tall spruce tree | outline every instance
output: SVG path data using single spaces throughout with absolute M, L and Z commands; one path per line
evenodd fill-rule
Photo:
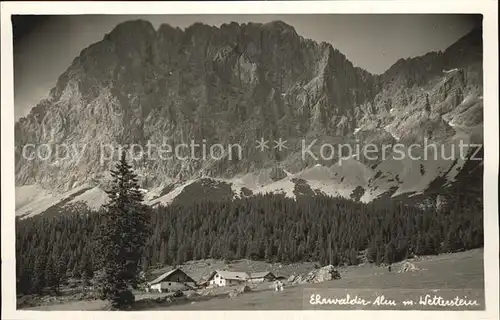
M 80 276 L 83 281 L 85 286 L 87 286 L 90 284 L 90 280 L 93 278 L 94 274 L 93 266 L 90 259 L 90 254 L 86 249 L 82 254 L 82 259 L 81 257 L 80 263 L 78 267 Z
M 32 284 L 32 289 L 33 293 L 38 293 L 36 294 L 42 293 L 43 289 L 45 288 L 46 284 L 45 270 L 47 261 L 47 256 L 42 251 L 41 254 L 37 255 L 35 260 Z
M 143 197 L 138 184 L 136 175 L 126 160 L 126 153 L 124 150 L 115 170 L 110 170 L 113 178 L 110 190 L 106 191 L 110 200 L 104 207 L 103 218 L 100 226 L 96 245 L 99 256 L 100 277 L 97 284 L 99 288 L 101 299 L 110 301 L 113 308 L 123 309 L 134 303 L 134 296 L 130 290 L 136 287 L 139 277 L 140 260 L 143 248 L 149 235 L 149 212 L 146 206 L 142 203 Z
M 47 260 L 47 262 L 45 266 L 45 277 L 46 285 L 53 293 L 57 293 L 58 292 L 59 284 L 59 277 L 58 275 L 56 266 L 53 258 L 49 256 Z

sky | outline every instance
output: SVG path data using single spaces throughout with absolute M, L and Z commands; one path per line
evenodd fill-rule
M 14 36 L 14 76 L 15 120 L 27 115 L 30 109 L 47 96 L 51 88 L 55 86 L 57 79 L 70 65 L 83 49 L 94 43 L 99 41 L 119 23 L 129 20 L 141 19 L 149 20 L 157 29 L 163 22 L 183 29 L 197 22 L 217 26 L 234 21 L 239 23 L 256 22 L 264 23 L 276 20 L 281 20 L 293 26 L 299 35 L 321 42 L 327 41 L 344 54 L 355 65 L 375 74 L 381 74 L 399 59 L 419 56 L 431 51 L 443 50 L 452 44 L 478 24 L 478 18 L 470 15 L 440 15 L 436 14 L 418 15 L 356 15 L 326 14 L 324 15 L 150 15 L 146 16 L 118 15 L 84 15 L 50 16 L 24 29 Z

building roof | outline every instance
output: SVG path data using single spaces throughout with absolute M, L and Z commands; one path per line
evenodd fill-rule
M 151 285 L 165 281 L 168 281 L 168 278 L 172 275 L 178 272 L 185 274 L 189 281 L 186 282 L 195 282 L 192 278 L 188 276 L 185 272 L 178 268 L 166 272 L 154 280 L 148 283 Z
M 258 272 L 252 273 L 250 274 L 250 278 L 254 279 L 257 278 L 263 278 L 267 276 L 267 275 L 271 275 L 274 276 L 271 271 L 265 271 L 263 272 Z
M 221 276 L 225 279 L 232 280 L 240 280 L 244 281 L 251 277 L 250 276 L 249 274 L 245 272 L 237 272 L 221 270 L 217 270 L 212 273 L 208 279 L 208 280 L 212 279 L 215 275 L 215 274 L 219 274 Z

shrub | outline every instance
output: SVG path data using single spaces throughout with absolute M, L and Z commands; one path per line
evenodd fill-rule
M 135 301 L 135 296 L 130 290 L 127 289 L 114 292 L 110 297 L 111 304 L 112 308 L 119 309 L 125 309 L 123 308 L 130 307 Z

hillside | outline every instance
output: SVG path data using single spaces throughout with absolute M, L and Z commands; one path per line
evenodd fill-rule
M 391 310 L 415 309 L 415 305 L 403 307 L 401 301 L 415 298 L 416 294 L 435 294 L 452 299 L 454 295 L 467 296 L 478 301 L 479 306 L 471 308 L 484 309 L 485 300 L 484 291 L 485 280 L 483 273 L 483 249 L 471 250 L 471 251 L 410 259 L 420 270 L 406 273 L 388 272 L 387 268 L 367 264 L 360 266 L 351 266 L 340 269 L 342 279 L 317 284 L 291 285 L 286 284 L 284 292 L 278 293 L 270 290 L 268 282 L 248 293 L 232 298 L 227 297 L 227 293 L 220 296 L 198 296 L 194 295 L 180 300 L 175 304 L 161 303 L 139 303 L 137 309 L 142 310 L 256 310 L 304 310 L 304 293 L 316 291 L 321 292 L 339 292 L 335 288 L 341 288 L 353 296 L 357 294 L 365 298 L 373 297 L 374 293 L 382 292 L 389 299 L 395 299 L 399 305 L 382 307 Z M 103 310 L 106 306 L 105 301 L 93 300 L 82 301 L 66 300 L 59 301 L 31 307 L 21 307 L 26 310 Z M 280 269 L 260 262 L 246 261 L 235 261 L 233 266 L 239 270 L 246 270 L 255 265 L 260 266 L 259 270 L 270 269 L 278 274 L 287 276 L 297 272 L 305 272 L 313 267 L 309 264 L 281 265 Z M 199 265 L 203 265 L 205 261 L 193 261 L 180 267 L 191 274 L 198 274 Z M 158 298 L 161 294 L 150 294 L 138 293 L 135 298 L 139 301 Z M 344 306 L 324 306 L 329 310 L 338 310 Z M 440 310 L 457 309 L 454 307 L 434 307 Z M 402 264 L 394 264 L 394 270 L 398 270 Z M 418 306 L 419 310 L 427 307 Z M 215 265 L 216 261 L 209 261 Z
M 150 205 L 171 203 L 177 197 L 188 197 L 194 190 L 221 195 L 223 199 L 261 193 L 283 193 L 291 198 L 302 191 L 350 198 L 353 193 L 359 201 L 369 202 L 389 193 L 396 195 L 424 192 L 436 179 L 444 178 L 452 181 L 463 165 L 453 160 L 394 161 L 394 153 L 372 160 L 361 155 L 339 163 L 338 154 L 328 159 L 301 158 L 302 140 L 318 141 L 311 150 L 317 155 L 321 143 L 359 145 L 385 145 L 421 143 L 425 140 L 448 148 L 459 143 L 482 143 L 483 102 L 482 97 L 482 31 L 473 30 L 443 52 L 433 52 L 417 58 L 399 60 L 382 75 L 375 75 L 354 66 L 347 57 L 327 43 L 317 43 L 299 36 L 293 27 L 280 21 L 264 24 L 226 24 L 218 28 L 197 23 L 184 30 L 163 25 L 156 31 L 148 21 L 137 20 L 120 24 L 100 41 L 84 49 L 61 76 L 47 98 L 34 107 L 28 116 L 19 120 L 15 126 L 16 166 L 16 216 L 34 216 L 54 206 L 62 207 L 77 203 L 93 207 L 106 201 L 107 172 L 114 159 L 107 159 L 102 146 L 165 144 L 175 146 L 189 141 L 228 144 L 237 143 L 242 146 L 242 159 L 231 157 L 226 151 L 220 160 L 202 158 L 199 150 L 188 159 L 164 159 L 143 157 L 133 162 Z M 21 154 L 23 146 L 30 144 L 71 145 L 79 154 L 63 153 L 63 159 L 27 160 Z M 259 152 L 254 145 L 262 136 L 271 141 L 281 138 L 287 141 L 287 150 Z

